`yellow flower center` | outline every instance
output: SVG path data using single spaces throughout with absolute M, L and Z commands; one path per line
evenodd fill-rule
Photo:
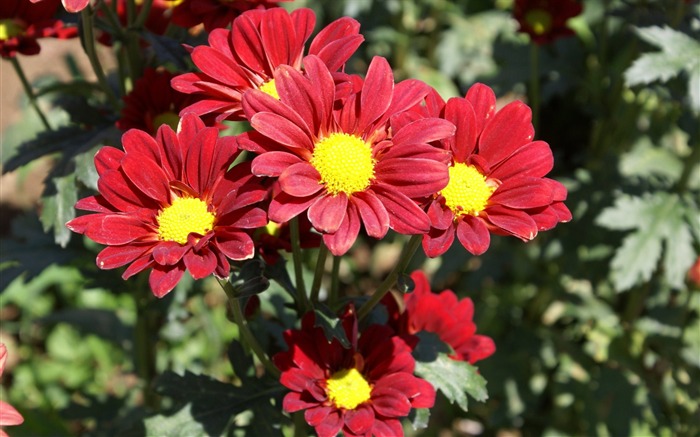
M 353 410 L 359 405 L 367 401 L 371 398 L 371 392 L 372 388 L 356 368 L 342 370 L 335 373 L 326 381 L 327 387 L 327 393 L 329 398 L 337 408 L 341 408 L 349 410 Z
M 16 36 L 20 35 L 24 33 L 24 28 L 18 23 L 12 19 L 2 19 L 0 22 L 0 40 L 5 40 L 10 38 Z
M 204 235 L 213 228 L 215 216 L 212 212 L 208 211 L 208 207 L 205 202 L 197 198 L 187 197 L 177 198 L 170 205 L 162 210 L 157 217 L 158 227 L 158 233 L 162 240 L 169 241 L 174 241 L 184 245 L 187 241 L 187 238 L 190 233 L 195 233 L 200 235 Z
M 280 98 L 276 88 L 275 81 L 274 79 L 269 80 L 259 87 L 259 90 L 279 100 Z
M 462 163 L 455 163 L 449 170 L 449 181 L 447 186 L 443 189 L 441 193 L 445 198 L 446 204 L 453 212 L 457 216 L 469 214 L 476 216 L 487 207 L 487 203 L 495 188 L 487 184 L 485 176 L 479 172 L 478 168 Z
M 525 16 L 525 20 L 530 26 L 533 30 L 535 34 L 542 35 L 548 32 L 551 28 L 552 23 L 552 19 L 551 14 L 543 10 L 539 9 L 534 9 L 534 10 L 527 12 Z
M 185 0 L 165 0 L 166 5 L 170 8 L 173 8 L 181 4 Z
M 154 118 L 153 123 L 153 127 L 156 131 L 161 125 L 165 124 L 169 126 L 176 132 L 180 118 L 176 113 L 169 111 L 158 115 Z
M 362 191 L 369 187 L 371 180 L 374 176 L 375 161 L 372 156 L 372 150 L 370 145 L 357 136 L 341 133 L 334 133 L 315 144 L 311 162 L 312 166 L 321 174 L 321 183 L 325 185 L 327 191 L 334 196 L 340 193 L 351 194 Z
M 281 231 L 281 225 L 273 221 L 269 221 L 267 225 L 264 227 L 265 233 L 276 237 L 280 235 Z

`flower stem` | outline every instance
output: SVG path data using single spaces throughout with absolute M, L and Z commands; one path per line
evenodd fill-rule
M 84 49 L 99 83 L 113 108 L 118 109 L 120 104 L 114 92 L 108 83 L 103 69 L 97 55 L 95 40 L 93 18 L 92 16 L 93 12 L 90 5 L 81 11 L 81 19 L 83 23 L 83 41 L 82 41 Z
M 325 264 L 328 253 L 329 252 L 327 247 L 322 240 L 319 249 L 317 261 L 315 269 L 314 277 L 310 293 L 312 303 L 318 302 L 320 289 L 323 275 L 325 271 Z
M 234 321 L 238 325 L 241 338 L 251 349 L 270 375 L 276 379 L 280 377 L 280 372 L 274 365 L 268 357 L 250 329 L 244 317 L 240 302 L 232 285 L 227 279 L 219 279 L 218 282 L 225 292 L 231 305 Z
M 530 43 L 530 81 L 528 101 L 532 110 L 532 123 L 536 133 L 539 127 L 540 97 L 540 87 L 539 64 L 539 46 L 533 42 Z
M 307 437 L 308 435 L 307 425 L 305 420 L 303 411 L 298 411 L 292 414 L 294 426 L 294 430 L 293 437 Z
M 158 410 L 160 403 L 160 397 L 154 392 L 152 387 L 156 374 L 156 363 L 157 349 L 154 340 L 157 328 L 154 325 L 154 320 L 152 316 L 152 309 L 150 303 L 152 296 L 147 285 L 146 275 L 140 275 L 136 289 L 133 296 L 136 307 L 136 323 L 134 331 L 136 355 L 135 360 L 137 373 L 143 382 L 143 397 L 145 406 L 154 411 Z
M 371 297 L 358 311 L 358 319 L 362 319 L 367 316 L 376 304 L 380 302 L 384 296 L 397 281 L 399 274 L 403 273 L 407 267 L 410 261 L 420 245 L 422 240 L 422 234 L 417 235 L 413 235 L 404 247 L 400 256 L 399 260 L 393 269 L 382 283 L 378 287 L 374 294 Z
M 31 105 L 38 115 L 42 123 L 47 130 L 53 130 L 46 117 L 39 106 L 36 96 L 20 64 L 16 57 L 9 57 L 10 60 L 20 80 Z
M 339 277 L 340 263 L 342 258 L 338 256 L 333 256 L 333 260 L 331 276 L 331 283 L 328 301 L 328 305 L 333 308 L 337 301 L 339 293 Z
M 290 234 L 294 267 L 295 275 L 295 285 L 297 290 L 299 310 L 304 313 L 312 309 L 312 306 L 307 295 L 303 277 L 302 254 L 300 244 L 300 234 L 299 230 L 298 217 L 294 217 L 289 223 L 290 229 Z

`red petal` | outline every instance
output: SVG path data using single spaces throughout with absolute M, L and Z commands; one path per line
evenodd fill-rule
M 395 419 L 381 418 L 377 418 L 375 421 L 372 432 L 372 435 L 378 437 L 391 437 L 402 436 L 404 435 L 403 428 L 400 421 Z
M 204 247 L 197 251 L 190 251 L 185 254 L 184 259 L 184 264 L 194 279 L 201 279 L 212 274 L 218 265 L 218 261 L 216 256 L 208 247 Z
M 111 213 L 118 212 L 100 195 L 95 196 L 91 196 L 81 199 L 75 204 L 75 208 L 79 210 L 95 212 L 107 213 Z
M 376 387 L 372 391 L 372 405 L 375 411 L 379 414 L 386 417 L 402 417 L 407 416 L 411 409 L 411 404 L 406 395 L 402 392 L 389 387 Z
M 483 254 L 488 248 L 490 244 L 490 234 L 485 224 L 478 218 L 470 215 L 466 215 L 457 223 L 457 238 L 467 251 L 477 256 Z
M 310 196 L 321 191 L 324 187 L 320 182 L 321 176 L 313 166 L 306 162 L 300 162 L 289 167 L 280 175 L 279 180 L 280 187 L 284 192 L 296 197 L 303 197 Z
M 282 192 L 272 200 L 268 209 L 268 215 L 271 220 L 279 223 L 283 223 L 287 222 L 299 214 L 308 209 L 313 202 L 315 202 L 318 196 L 314 195 L 301 198 L 292 196 L 286 193 Z
M 404 143 L 409 144 L 413 144 L 428 143 L 450 137 L 455 134 L 455 125 L 450 121 L 437 118 L 423 118 L 410 123 L 406 125 L 394 134 L 392 141 L 395 147 Z
M 549 145 L 543 141 L 535 141 L 526 144 L 518 149 L 509 157 L 496 167 L 492 167 L 492 170 L 489 176 L 497 179 L 504 180 L 516 176 L 544 177 L 553 167 L 553 156 Z
M 323 105 L 318 105 L 320 101 L 317 85 L 310 82 L 309 79 L 293 68 L 286 65 L 281 65 L 275 73 L 275 86 L 280 97 L 280 100 L 289 106 L 303 119 L 308 131 L 316 132 L 320 117 L 317 111 L 320 106 L 323 112 Z M 333 81 L 329 73 L 328 80 Z M 314 58 L 309 58 L 312 63 Z
M 319 423 L 315 427 L 316 432 L 318 435 L 318 437 L 335 437 L 340 431 L 343 425 L 342 414 L 339 410 L 333 410 Z M 307 410 L 307 414 L 308 412 L 311 410 Z
M 390 105 L 385 115 L 384 119 L 387 119 L 392 116 L 413 107 L 421 102 L 431 92 L 432 88 L 420 80 L 412 79 L 408 79 L 398 83 L 394 87 Z
M 141 245 L 131 244 L 133 245 L 117 246 L 108 246 L 99 253 L 96 259 L 97 266 L 102 269 L 111 269 L 120 267 L 130 263 L 147 252 L 152 248 L 152 244 Z
M 334 71 L 339 69 L 345 62 L 349 56 L 344 60 L 338 59 L 338 65 L 333 64 L 329 64 L 327 60 L 322 56 L 318 54 L 328 47 L 327 46 L 347 37 L 360 37 L 360 42 L 364 39 L 359 35 L 360 23 L 355 19 L 348 17 L 342 17 L 332 22 L 320 31 L 314 38 L 307 52 L 311 55 L 318 55 L 328 66 L 330 70 Z
M 216 161 L 215 156 L 225 152 L 217 145 L 218 129 L 213 127 L 200 130 L 191 143 L 187 144 L 188 148 L 185 161 L 186 179 L 191 187 L 198 193 L 204 193 L 213 183 L 218 173 L 218 169 L 213 168 Z
M 262 73 L 272 73 L 267 71 L 267 61 L 265 55 L 265 49 L 262 44 L 262 38 L 258 30 L 258 26 L 252 19 L 252 14 L 242 14 L 233 21 L 230 34 L 231 38 L 231 45 L 236 48 L 236 53 L 244 65 L 255 72 Z
M 540 178 L 521 177 L 505 180 L 492 195 L 488 203 L 496 205 L 500 204 L 509 208 L 520 209 L 536 208 L 551 204 L 553 200 L 552 190 L 550 185 Z
M 133 153 L 147 156 L 147 157 L 154 162 L 158 162 L 160 155 L 159 151 L 160 147 L 154 138 L 146 132 L 136 129 L 131 129 L 122 135 L 122 144 L 126 156 Z
M 390 219 L 390 228 L 401 234 L 421 234 L 429 231 L 430 227 L 430 222 L 427 215 L 415 202 L 404 195 L 398 192 L 392 187 L 385 188 L 381 186 L 375 186 L 373 190 L 388 212 Z
M 434 387 L 427 381 L 419 378 L 415 378 L 416 382 L 418 386 L 419 395 L 411 398 L 411 403 L 413 408 L 431 408 L 435 405 L 436 392 Z
M 368 433 L 373 427 L 375 420 L 374 412 L 368 405 L 364 404 L 359 406 L 354 410 L 349 410 L 345 412 L 345 425 L 349 428 L 351 432 L 357 435 L 363 435 Z
M 236 87 L 249 82 L 249 80 L 239 65 L 237 65 L 234 59 L 217 50 L 207 46 L 197 46 L 191 54 L 192 60 L 203 73 L 210 78 L 231 87 Z
M 348 213 L 348 196 L 342 193 L 335 195 L 326 195 L 322 196 L 315 202 L 311 205 L 308 211 L 308 217 L 314 227 L 321 232 L 330 233 L 337 232 L 341 224 Z
M 190 245 L 181 245 L 180 243 L 173 241 L 164 241 L 158 244 L 157 244 L 153 251 L 152 256 L 156 263 L 162 266 L 171 266 L 179 263 L 182 258 L 188 250 L 192 250 Z
M 250 119 L 251 126 L 261 134 L 281 144 L 293 149 L 300 149 L 313 150 L 313 143 L 309 135 L 300 126 L 281 116 L 270 112 L 260 112 L 253 115 Z
M 254 244 L 251 238 L 247 233 L 241 232 L 219 232 L 217 229 L 216 238 L 216 243 L 218 248 L 228 257 L 236 261 L 248 259 L 252 258 L 254 251 Z
M 150 253 L 148 253 L 134 261 L 126 268 L 122 275 L 122 279 L 126 280 L 132 276 L 148 268 L 150 268 L 155 264 Z
M 164 267 L 155 265 L 151 271 L 149 278 L 149 284 L 152 291 L 155 296 L 161 298 L 171 291 L 178 283 L 184 273 L 185 269 L 183 265 L 179 265 L 171 267 Z
M 355 207 L 352 203 L 348 203 L 347 213 L 336 232 L 332 234 L 323 234 L 323 240 L 331 253 L 336 256 L 340 256 L 346 253 L 353 245 L 359 233 L 360 227 L 360 222 L 359 215 Z
M 308 402 L 302 399 L 303 394 L 295 392 L 291 392 L 284 396 L 283 403 L 283 411 L 290 413 L 311 408 L 318 405 L 318 402 Z
M 479 154 L 485 158 L 492 167 L 513 154 L 517 149 L 526 144 L 531 142 L 534 135 L 534 129 L 531 122 L 531 110 L 527 105 L 519 101 L 515 101 L 510 103 L 496 113 L 492 120 L 487 122 L 479 139 Z
M 431 160 L 405 158 L 407 159 L 396 159 L 382 160 L 375 165 L 376 180 L 385 186 L 389 186 L 398 192 L 410 198 L 417 198 L 432 195 L 438 192 L 447 186 L 449 179 L 448 166 L 444 163 Z
M 269 65 L 274 68 L 279 65 L 286 64 L 291 64 L 304 47 L 297 43 L 293 23 L 288 12 L 282 8 L 273 8 L 266 11 L 263 19 L 260 24 L 260 33 L 265 54 Z
M 538 232 L 538 227 L 534 220 L 525 212 L 500 206 L 487 207 L 488 221 L 510 234 L 518 237 L 525 241 L 529 241 L 535 238 Z
M 13 426 L 22 424 L 24 421 L 24 419 L 20 413 L 12 406 L 4 401 L 0 401 L 0 425 L 5 426 Z
M 385 207 L 377 197 L 370 191 L 354 193 L 351 200 L 356 205 L 366 231 L 369 236 L 375 238 L 383 238 L 388 231 L 390 219 Z
M 422 242 L 422 246 L 426 256 L 433 258 L 437 257 L 445 253 L 451 246 L 454 240 L 455 230 L 453 227 L 448 227 L 447 229 L 443 230 L 433 228 L 428 233 L 424 235 Z
M 436 200 L 431 202 L 427 212 L 431 223 L 431 228 L 442 229 L 442 230 L 450 228 L 453 224 L 455 217 L 452 211 L 438 200 Z
M 114 170 L 118 168 L 122 159 L 124 156 L 124 151 L 110 146 L 106 146 L 101 148 L 96 154 L 94 160 L 97 173 L 100 175 L 109 170 Z
M 375 55 L 368 68 L 361 94 L 361 106 L 360 117 L 358 125 L 358 130 L 363 133 L 365 128 L 385 113 L 391 103 L 394 84 L 393 79 L 393 73 L 386 59 Z
M 327 67 L 323 63 L 320 59 L 314 56 L 307 56 L 304 60 L 304 64 L 305 72 L 314 91 L 309 93 L 309 97 L 313 96 L 311 113 L 313 117 L 312 124 L 309 125 L 313 132 L 319 132 L 323 133 L 327 132 L 330 121 L 332 117 L 336 86 L 333 78 Z
M 159 203 L 164 204 L 169 201 L 169 194 L 170 190 L 169 181 L 164 171 L 153 161 L 149 159 L 145 155 L 131 151 L 122 161 L 121 166 L 129 180 L 142 192 Z
M 456 130 L 451 148 L 456 162 L 464 162 L 468 156 L 474 151 L 479 133 L 473 106 L 466 99 L 460 98 L 452 98 L 448 100 L 445 109 L 445 119 L 451 121 L 456 126 Z
M 99 244 L 110 245 L 123 245 L 131 242 L 137 239 L 146 237 L 152 234 L 152 231 L 144 226 L 142 221 L 131 216 L 112 214 L 91 214 L 71 220 L 67 225 L 73 232 L 83 233 L 88 237 Z
M 496 107 L 496 98 L 492 89 L 484 84 L 475 83 L 468 91 L 465 97 L 471 104 L 474 110 L 477 134 L 481 134 L 486 124 L 494 115 Z
M 316 19 L 314 12 L 310 9 L 306 8 L 300 8 L 291 12 L 290 16 L 291 16 L 293 23 L 293 28 L 296 32 L 297 42 L 299 46 L 303 46 L 314 30 Z
M 306 410 L 304 414 L 306 420 L 308 424 L 315 427 L 327 420 L 330 413 L 336 412 L 334 408 L 329 406 L 317 406 L 317 407 Z
M 336 71 L 342 68 L 347 61 L 355 52 L 365 39 L 362 35 L 352 35 L 337 40 L 330 43 L 317 53 L 315 53 L 322 61 L 326 65 L 330 71 Z M 314 54 L 313 52 L 309 51 L 309 54 Z
M 80 11 L 86 8 L 90 0 L 62 0 L 63 5 L 66 10 L 71 13 L 81 12 Z

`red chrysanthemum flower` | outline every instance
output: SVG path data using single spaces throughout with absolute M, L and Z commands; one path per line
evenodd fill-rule
M 41 49 L 37 39 L 47 37 L 65 39 L 77 36 L 77 27 L 66 27 L 61 20 L 53 18 L 60 4 L 60 0 L 46 0 L 42 3 L 34 4 L 27 0 L 1 0 L 0 5 L 0 56 L 7 58 L 14 57 L 18 53 L 25 55 L 37 55 Z
M 121 117 L 116 123 L 118 128 L 125 131 L 133 128 L 142 130 L 154 136 L 161 124 L 168 124 L 171 128 L 176 129 L 180 119 L 179 114 L 182 109 L 198 100 L 196 96 L 189 95 L 178 92 L 170 86 L 170 82 L 174 75 L 166 70 L 157 70 L 149 68 L 144 71 L 144 75 L 136 81 L 131 92 L 123 98 L 124 106 L 121 112 Z M 204 120 L 206 125 L 211 125 L 208 120 Z
M 452 164 L 449 169 L 449 184 L 435 195 L 427 208 L 432 230 L 423 237 L 423 249 L 428 256 L 435 257 L 444 253 L 453 244 L 455 233 L 463 246 L 475 256 L 484 253 L 490 245 L 490 233 L 515 236 L 525 241 L 532 240 L 539 231 L 551 229 L 558 223 L 571 220 L 571 213 L 563 203 L 567 196 L 567 190 L 560 182 L 544 177 L 553 167 L 553 156 L 549 145 L 543 141 L 533 141 L 534 131 L 531 121 L 531 109 L 520 101 L 512 102 L 496 113 L 496 99 L 492 90 L 484 84 L 476 84 L 469 89 L 465 98 L 451 98 L 443 108 L 434 96 L 430 106 L 457 127 L 455 135 L 442 143 L 452 154 Z
M 72 13 L 79 12 L 88 6 L 90 0 L 61 0 L 64 7 L 67 11 Z M 29 0 L 33 3 L 37 3 L 42 2 L 46 3 L 53 2 L 53 0 Z
M 274 356 L 274 362 L 282 372 L 280 383 L 292 391 L 283 399 L 283 410 L 289 413 L 304 410 L 305 421 L 314 427 L 319 437 L 336 436 L 341 430 L 345 436 L 404 436 L 400 418 L 407 416 L 412 408 L 431 408 L 435 400 L 435 391 L 430 383 L 413 375 L 415 361 L 411 354 L 411 348 L 386 325 L 371 325 L 358 336 L 357 317 L 351 305 L 340 319 L 351 346 L 346 350 L 337 339 L 328 342 L 322 329 L 314 326 L 314 313 L 309 313 L 303 318 L 301 330 L 287 330 L 284 336 L 289 349 Z
M 278 96 L 272 73 L 280 65 L 288 65 L 300 71 L 305 44 L 312 32 L 315 24 L 315 16 L 312 10 L 304 8 L 295 10 L 291 14 L 280 7 L 263 11 L 257 10 L 245 12 L 232 23 L 232 30 L 214 29 L 209 36 L 209 45 L 195 47 L 192 52 L 192 59 L 201 72 L 184 74 L 173 79 L 172 86 L 183 93 L 203 95 L 203 100 L 185 109 L 198 115 L 217 114 L 217 121 L 226 120 L 245 120 L 241 104 L 242 95 L 248 90 L 259 89 L 273 96 Z M 343 17 L 333 22 L 319 32 L 311 43 L 308 52 L 317 56 L 333 71 L 340 70 L 364 39 L 359 33 L 359 22 L 349 17 Z
M 495 351 L 495 344 L 490 337 L 475 334 L 477 327 L 473 321 L 474 311 L 474 304 L 470 298 L 458 299 L 454 292 L 450 290 L 445 290 L 438 294 L 432 293 L 428 279 L 422 271 L 415 271 L 410 275 L 415 285 L 414 291 L 403 295 L 405 309 L 401 312 L 394 296 L 390 294 L 384 297 L 383 302 L 387 308 L 389 315 L 389 323 L 401 335 L 413 335 L 423 331 L 434 333 L 446 344 L 452 348 L 451 358 L 473 364 L 492 355 Z
M 548 44 L 560 37 L 568 36 L 574 33 L 566 24 L 569 19 L 578 15 L 582 12 L 582 4 L 576 0 L 516 0 L 513 11 L 513 15 L 519 24 L 519 31 L 529 34 L 533 42 L 537 44 Z
M 210 32 L 218 28 L 227 28 L 236 17 L 249 10 L 276 8 L 280 2 L 286 2 L 294 0 L 169 0 L 175 5 L 173 9 L 172 19 L 174 23 L 183 27 L 188 28 L 203 24 L 206 31 Z
M 0 427 L 19 425 L 23 423 L 24 419 L 20 413 L 11 405 L 4 401 L 0 400 Z M 0 378 L 4 371 L 7 355 L 7 350 L 5 345 L 0 342 Z M 8 437 L 7 433 L 2 429 L 0 429 L 0 437 Z
M 75 208 L 96 212 L 76 218 L 67 223 L 68 228 L 107 246 L 97 257 L 97 265 L 103 269 L 111 269 L 130 264 L 123 274 L 124 279 L 146 269 L 151 269 L 149 280 L 153 293 L 160 298 L 174 288 L 186 270 L 197 280 L 213 274 L 220 278 L 228 278 L 230 266 L 227 258 L 242 260 L 253 257 L 254 245 L 248 230 L 266 225 L 266 213 L 255 205 L 265 198 L 265 190 L 252 175 L 246 162 L 226 171 L 238 154 L 235 137 L 218 138 L 218 129 L 206 127 L 193 113 L 182 117 L 177 133 L 165 124 L 161 126 L 155 139 L 142 131 L 134 129 L 127 131 L 122 138 L 124 151 L 111 147 L 103 147 L 95 157 L 99 194 L 80 200 Z
M 352 246 L 363 223 L 368 236 L 381 239 L 390 228 L 402 234 L 419 234 L 429 231 L 429 222 L 425 213 L 412 199 L 436 192 L 446 185 L 449 154 L 427 143 L 451 136 L 455 128 L 450 122 L 436 118 L 424 118 L 408 124 L 390 134 L 389 121 L 393 115 L 409 108 L 425 97 L 430 88 L 420 81 L 410 80 L 394 85 L 393 74 L 387 61 L 379 56 L 374 58 L 359 92 L 344 96 L 344 101 L 337 101 L 334 81 L 326 65 L 317 57 L 309 56 L 304 59 L 306 75 L 289 66 L 280 66 L 274 76 L 280 100 L 260 91 L 251 91 L 244 96 L 244 110 L 256 132 L 240 139 L 241 147 L 260 154 L 254 158 L 252 168 L 256 175 L 279 177 L 281 193 L 272 200 L 268 213 L 271 221 L 284 222 L 307 210 L 309 219 L 316 230 L 322 233 L 325 244 L 334 255 L 342 255 Z

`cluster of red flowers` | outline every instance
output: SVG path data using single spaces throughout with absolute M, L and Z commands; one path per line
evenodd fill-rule
M 287 223 L 300 216 L 307 246 L 323 244 L 337 257 L 349 251 L 361 233 L 378 239 L 390 232 L 421 236 L 425 253 L 431 257 L 441 256 L 456 239 L 472 254 L 482 254 L 489 248 L 491 234 L 511 235 L 526 241 L 572 217 L 563 202 L 568 194 L 563 185 L 546 177 L 554 163 L 548 143 L 535 140 L 529 107 L 518 101 L 496 110 L 496 97 L 489 87 L 476 83 L 463 97 L 444 100 L 428 85 L 413 78 L 396 83 L 388 60 L 375 56 L 363 77 L 345 73 L 345 64 L 363 41 L 358 22 L 346 16 L 326 26 L 306 45 L 315 28 L 315 14 L 305 7 L 290 13 L 275 6 L 277 1 L 243 1 L 188 0 L 173 3 L 173 20 L 180 15 L 188 27 L 201 22 L 209 32 L 208 44 L 190 48 L 191 58 L 199 71 L 179 74 L 149 69 L 125 99 L 119 127 L 125 130 L 121 148 L 105 147 L 95 155 L 99 193 L 78 201 L 76 208 L 90 212 L 68 222 L 68 228 L 106 246 L 96 258 L 102 270 L 125 266 L 124 279 L 150 269 L 149 284 L 159 298 L 172 291 L 187 270 L 196 280 L 213 274 L 222 279 L 230 275 L 230 263 L 258 256 L 273 263 L 278 249 L 291 249 L 285 237 Z M 305 410 L 305 419 L 321 435 L 402 435 L 400 420 L 414 408 L 430 408 L 436 392 L 429 383 L 413 375 L 415 363 L 411 353 L 419 331 L 433 332 L 452 349 L 452 359 L 474 363 L 495 352 L 492 339 L 475 333 L 473 301 L 458 298 L 450 289 L 434 295 L 423 273 L 413 273 L 416 290 L 399 305 L 391 299 L 383 299 L 389 313 L 389 324 L 366 327 L 360 333 L 353 306 L 348 307 L 340 320 L 352 347 L 344 349 L 338 341 L 327 342 L 312 313 L 305 315 L 301 328 L 284 334 L 289 348 L 274 358 L 282 373 L 281 383 L 291 390 L 282 405 L 287 412 Z M 217 122 L 247 120 L 253 130 L 236 136 L 221 136 Z M 238 158 L 243 150 L 253 154 L 249 162 Z

